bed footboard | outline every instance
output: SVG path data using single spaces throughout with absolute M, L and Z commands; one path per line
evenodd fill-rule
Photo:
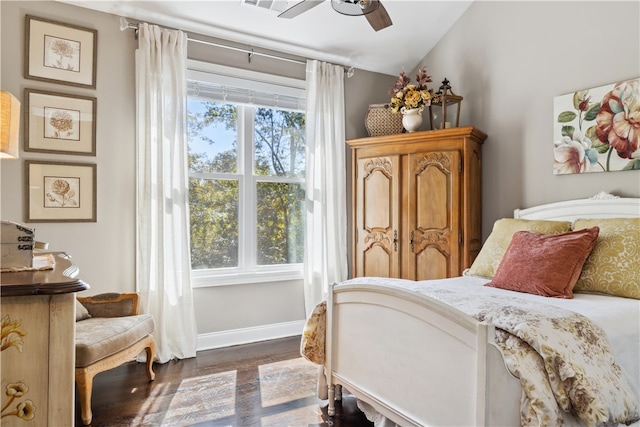
M 349 284 L 331 287 L 327 307 L 326 370 L 329 389 L 329 415 L 334 411 L 335 386 L 343 386 L 353 395 L 369 404 L 386 417 L 401 425 L 427 426 L 464 425 L 484 426 L 495 425 L 520 425 L 519 402 L 521 389 L 518 379 L 512 376 L 505 367 L 500 351 L 493 342 L 493 326 L 478 322 L 473 318 L 436 300 L 424 297 L 416 298 L 413 292 L 387 288 L 382 286 Z

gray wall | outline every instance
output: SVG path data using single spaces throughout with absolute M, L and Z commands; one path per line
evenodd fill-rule
M 119 32 L 118 17 L 94 12 L 55 2 L 22 2 L 2 1 L 0 5 L 1 19 L 1 68 L 0 81 L 2 89 L 9 91 L 21 100 L 23 112 L 25 108 L 23 96 L 25 88 L 97 97 L 97 153 L 95 157 L 21 152 L 19 160 L 0 161 L 1 175 L 1 218 L 23 223 L 27 218 L 23 207 L 25 191 L 24 160 L 65 161 L 97 164 L 97 223 L 30 223 L 36 229 L 36 239 L 50 243 L 50 249 L 67 251 L 81 270 L 81 277 L 93 287 L 86 293 L 134 291 L 135 239 L 135 170 L 135 135 L 134 58 L 133 53 L 137 43 L 130 33 Z M 23 79 L 25 19 L 26 14 L 96 29 L 98 33 L 97 90 Z M 21 140 L 25 134 L 21 128 Z
M 97 163 L 98 206 L 97 223 L 30 223 L 36 230 L 36 239 L 50 242 L 50 249 L 67 251 L 81 270 L 80 277 L 92 286 L 84 294 L 135 291 L 135 110 L 134 53 L 137 46 L 133 31 L 119 31 L 119 17 L 58 2 L 16 2 L 3 0 L 0 4 L 1 55 L 0 82 L 2 89 L 10 91 L 22 101 L 25 88 L 97 97 L 97 153 L 95 157 L 20 152 L 20 159 L 0 162 L 0 218 L 20 222 L 25 222 L 24 200 L 25 186 L 24 177 L 24 159 Z M 200 288 L 194 289 L 198 334 L 213 334 L 223 331 L 248 329 L 303 320 L 305 315 L 301 280 L 268 283 Z M 98 30 L 98 65 L 96 90 L 82 89 L 71 86 L 23 79 L 24 30 L 26 14 Z M 194 43 L 189 43 L 189 58 L 303 79 L 306 67 L 255 55 L 249 64 L 246 54 Z M 364 117 L 369 101 L 365 98 L 387 81 L 388 76 L 357 70 L 355 78 L 345 80 L 347 88 L 347 137 L 365 136 Z M 379 91 L 386 98 L 386 88 Z M 201 39 L 208 37 L 194 35 Z
M 640 3 L 605 1 L 566 2 L 476 1 L 422 62 L 433 77 L 435 89 L 445 76 L 451 81 L 455 93 L 463 96 L 461 124 L 476 126 L 488 134 L 483 150 L 483 233 L 486 239 L 494 221 L 499 218 L 512 215 L 513 209 L 566 199 L 589 197 L 602 190 L 629 197 L 640 197 L 640 171 L 626 171 L 572 175 L 553 175 L 553 97 L 640 76 Z

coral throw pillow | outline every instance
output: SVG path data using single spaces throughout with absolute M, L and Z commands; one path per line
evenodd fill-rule
M 571 231 L 571 222 L 565 221 L 537 220 L 532 220 L 509 218 L 502 218 L 495 222 L 491 233 L 482 247 L 480 252 L 469 269 L 465 271 L 464 275 L 492 278 L 506 251 L 514 233 L 520 231 L 527 231 L 542 234 L 558 234 Z
M 550 235 L 540 234 L 523 231 L 515 233 L 493 278 L 486 286 L 539 295 L 550 297 L 573 298 L 573 289 L 580 275 L 582 267 L 593 248 L 599 233 L 599 226 L 562 234 Z

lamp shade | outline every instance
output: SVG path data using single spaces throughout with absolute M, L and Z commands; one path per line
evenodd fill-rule
M 0 159 L 11 159 L 19 157 L 19 137 L 20 115 L 20 103 L 17 98 L 7 91 L 1 90 L 0 95 Z

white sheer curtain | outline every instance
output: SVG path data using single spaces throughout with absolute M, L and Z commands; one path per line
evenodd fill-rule
M 315 305 L 324 298 L 330 283 L 346 280 L 348 275 L 346 224 L 347 219 L 346 202 L 344 72 L 341 66 L 311 60 L 307 62 L 306 75 L 306 94 L 307 98 L 306 121 L 306 240 L 304 270 L 304 289 L 306 314 L 310 314 Z
M 154 334 L 157 350 L 156 357 L 159 362 L 164 363 L 171 359 L 195 357 L 197 338 L 191 281 L 189 227 L 186 121 L 186 76 L 187 36 L 180 31 L 163 29 L 142 22 L 139 26 L 139 45 L 136 54 L 137 158 L 137 286 L 144 310 L 154 316 L 156 327 Z

